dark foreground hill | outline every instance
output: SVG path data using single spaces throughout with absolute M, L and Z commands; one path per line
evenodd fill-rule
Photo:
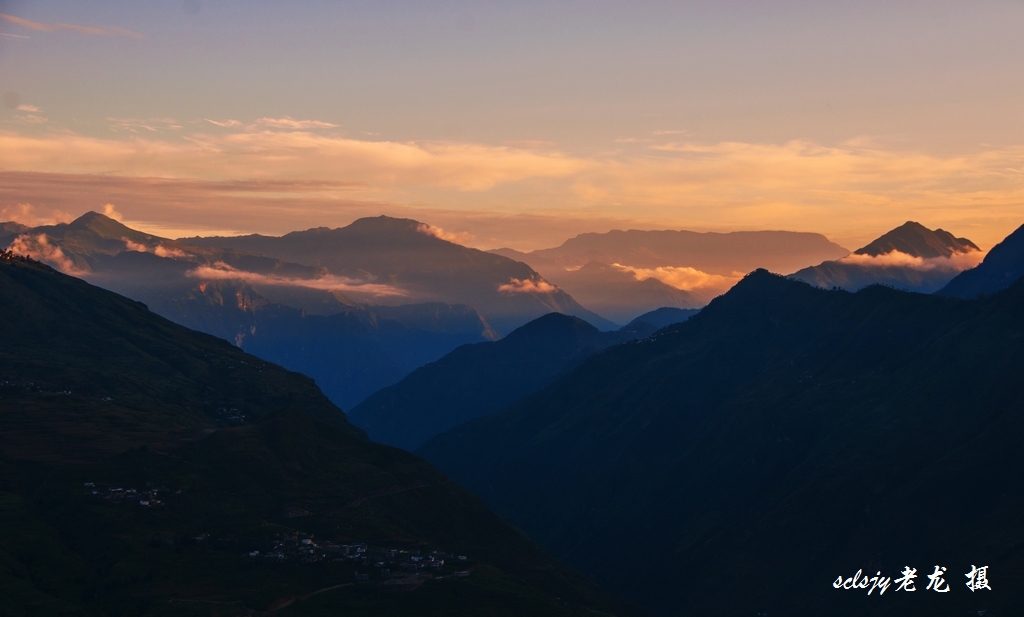
M 1024 275 L 1024 224 L 1000 243 L 993 247 L 983 262 L 974 268 L 964 271 L 936 293 L 940 295 L 965 298 L 974 298 L 995 293 L 1006 288 Z
M 432 437 L 471 419 L 496 412 L 516 400 L 539 389 L 595 353 L 610 346 L 650 334 L 655 328 L 647 324 L 612 332 L 601 332 L 581 319 L 553 312 L 522 326 L 503 339 L 492 343 L 479 343 L 460 347 L 439 360 L 421 367 L 396 384 L 380 390 L 350 412 L 352 423 L 365 429 L 373 440 L 410 450 L 415 449 Z
M 605 614 L 622 608 L 580 576 L 556 563 L 517 531 L 488 512 L 479 501 L 421 459 L 400 450 L 370 443 L 308 379 L 248 355 L 219 339 L 185 329 L 152 314 L 144 306 L 32 262 L 5 257 L 0 260 L 0 572 L 0 613 L 7 615 L 252 615 L 440 615 Z
M 906 293 L 874 285 L 858 293 L 825 291 L 758 270 L 686 322 L 594 356 L 570 374 L 501 413 L 470 422 L 430 441 L 419 451 L 558 556 L 609 589 L 664 615 L 910 616 L 1015 615 L 1024 610 L 1024 495 L 1019 489 L 1024 456 L 1024 281 L 989 299 L 969 301 Z M 889 589 L 883 596 L 833 587 L 860 572 L 897 579 L 905 566 L 917 568 L 917 593 Z M 971 592 L 965 585 L 971 566 L 988 566 L 992 591 Z M 946 568 L 947 594 L 925 589 L 936 565 Z

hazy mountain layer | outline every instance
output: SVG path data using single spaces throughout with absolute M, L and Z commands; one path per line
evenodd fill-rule
M 769 231 L 717 233 L 713 232 L 614 230 L 606 233 L 585 233 L 568 240 L 558 247 L 523 253 L 502 248 L 494 252 L 524 261 L 543 273 L 556 268 L 577 267 L 592 261 L 643 268 L 656 268 L 661 266 L 690 267 L 712 274 L 731 275 L 735 272 L 747 273 L 759 267 L 777 271 L 792 271 L 828 259 L 836 259 L 850 252 L 820 234 L 795 232 Z
M 610 265 L 592 261 L 575 270 L 552 270 L 545 276 L 584 305 L 607 318 L 620 323 L 627 323 L 639 315 L 661 307 L 695 308 L 706 304 L 690 293 L 666 284 L 654 278 L 638 280 L 633 273 Z
M 974 298 L 995 293 L 1008 287 L 1014 282 L 1024 275 L 1024 225 L 994 247 L 986 256 L 983 262 L 974 268 L 961 273 L 937 293 L 941 295 L 965 298 Z
M 699 309 L 682 309 L 670 307 L 663 307 L 641 315 L 637 317 L 629 323 L 627 327 L 634 327 L 646 323 L 658 329 L 677 323 L 683 322 L 699 312 Z
M 912 221 L 892 230 L 841 260 L 827 261 L 794 273 L 789 277 L 823 288 L 837 287 L 849 291 L 856 291 L 872 284 L 881 284 L 899 289 L 924 293 L 932 293 L 940 289 L 960 272 L 971 265 L 970 253 L 980 254 L 977 246 L 965 238 L 957 238 L 942 229 L 932 230 Z
M 371 279 L 376 284 L 390 287 L 406 295 L 380 296 L 379 303 L 393 304 L 428 301 L 466 304 L 478 310 L 497 331 L 506 333 L 539 316 L 553 311 L 577 316 L 604 329 L 617 326 L 581 306 L 566 293 L 552 285 L 527 265 L 504 257 L 461 246 L 436 237 L 429 226 L 412 220 L 382 217 L 358 219 L 347 227 L 335 229 L 319 228 L 291 233 L 281 237 L 254 235 L 224 238 L 188 238 L 188 242 L 203 246 L 237 249 L 322 268 L 335 275 L 357 279 Z
M 491 340 L 499 337 L 476 311 L 464 305 L 423 303 L 394 306 L 363 306 L 334 285 L 359 290 L 363 287 L 325 277 L 323 269 L 229 249 L 195 246 L 138 232 L 104 216 L 90 212 L 69 224 L 27 229 L 19 226 L 0 241 L 25 253 L 34 254 L 97 285 L 146 303 L 151 309 L 172 321 L 225 339 L 262 358 L 313 377 L 334 403 L 348 408 L 380 388 L 394 383 L 419 366 L 436 359 L 462 344 Z
M 647 324 L 614 332 L 601 332 L 579 318 L 553 313 L 528 323 L 497 342 L 461 346 L 436 362 L 429 363 L 413 372 L 396 384 L 380 390 L 349 412 L 352 422 L 366 430 L 373 440 L 411 450 L 438 434 L 472 419 L 495 412 L 512 402 L 541 388 L 588 357 L 607 347 L 652 333 L 654 328 Z
M 870 287 L 856 294 L 822 290 L 758 270 L 686 322 L 590 358 L 570 374 L 502 412 L 467 423 L 426 443 L 419 451 L 552 552 L 613 591 L 664 615 L 839 615 L 920 616 L 1012 613 L 1024 604 L 1024 551 L 1024 494 L 1015 489 L 1024 470 L 1024 281 L 984 301 L 964 301 Z M 833 582 L 862 573 L 898 578 L 905 565 L 919 569 L 918 594 L 890 591 L 883 597 L 833 588 Z M 1002 577 L 1000 591 L 971 593 L 963 584 L 972 563 Z M 949 594 L 923 591 L 935 564 L 948 567 Z
M 469 494 L 418 457 L 367 441 L 308 379 L 248 355 L 217 338 L 187 330 L 153 314 L 142 305 L 37 264 L 0 258 L 0 336 L 5 343 L 0 349 L 0 584 L 5 615 L 240 615 L 268 612 L 299 615 L 419 615 L 457 612 L 468 615 L 592 615 L 628 611 L 577 574 L 559 565 Z M 379 550 L 407 551 L 397 587 L 383 584 L 390 576 L 371 561 L 391 558 Z M 449 553 L 447 563 L 417 575 L 408 550 L 427 556 L 432 549 Z M 340 551 L 361 542 L 366 553 Z

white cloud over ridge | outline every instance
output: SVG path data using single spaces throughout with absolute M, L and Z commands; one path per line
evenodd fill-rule
M 314 279 L 305 279 L 256 273 L 236 269 L 222 262 L 218 262 L 212 265 L 203 265 L 187 272 L 186 276 L 203 280 L 226 280 L 239 281 L 252 284 L 298 287 L 327 291 L 337 291 L 378 297 L 389 296 L 407 296 L 408 292 L 394 286 L 365 282 L 354 279 L 332 275 L 324 275 Z
M 840 263 L 871 267 L 897 267 L 908 268 L 921 271 L 941 271 L 958 272 L 975 267 L 982 261 L 987 253 L 982 251 L 973 251 L 957 253 L 947 257 L 923 258 L 895 250 L 878 256 L 858 254 L 852 254 L 839 260 Z
M 690 267 L 665 266 L 654 268 L 640 268 L 616 263 L 612 266 L 624 272 L 631 272 L 636 279 L 641 281 L 652 278 L 677 289 L 688 291 L 708 290 L 722 292 L 730 288 L 743 277 L 743 273 L 735 273 L 731 276 L 712 274 Z
M 521 293 L 537 293 L 544 294 L 553 292 L 557 290 L 555 286 L 542 279 L 538 280 L 511 278 L 508 284 L 499 285 L 498 291 L 502 293 L 516 294 Z
M 59 246 L 50 243 L 49 237 L 45 234 L 31 235 L 22 233 L 11 244 L 8 249 L 17 254 L 30 257 L 47 264 L 68 275 L 77 276 L 84 275 L 86 271 L 78 268 L 71 259 L 67 257 Z
M 474 235 L 467 232 L 447 232 L 442 228 L 437 226 L 421 223 L 417 228 L 417 232 L 435 237 L 442 240 L 462 245 L 467 245 L 474 241 Z

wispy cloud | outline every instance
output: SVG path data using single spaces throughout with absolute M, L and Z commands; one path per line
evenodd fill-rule
M 296 130 L 302 130 L 332 128 L 338 127 L 337 124 L 315 120 L 296 120 L 290 117 L 286 116 L 282 118 L 272 118 L 266 117 L 258 119 L 254 123 L 255 126 L 260 126 L 274 128 Z
M 39 113 L 42 111 L 39 107 L 32 105 L 22 104 L 16 108 L 18 111 Z
M 225 128 L 239 127 L 243 126 L 243 123 L 237 120 L 231 119 L 220 121 L 210 119 L 206 118 L 205 121 L 214 125 Z
M 472 243 L 474 239 L 474 235 L 467 232 L 446 232 L 443 228 L 427 224 L 420 224 L 417 228 L 417 232 L 435 237 L 453 243 L 465 245 Z
M 116 132 L 120 131 L 124 131 L 137 134 L 142 132 L 155 133 L 159 133 L 165 131 L 175 131 L 179 130 L 183 127 L 178 121 L 173 118 L 151 118 L 147 119 L 119 118 L 108 117 L 107 121 L 111 123 L 110 128 Z
M 114 27 L 97 27 L 63 23 L 45 23 L 33 21 L 7 14 L 0 13 L 0 19 L 12 24 L 29 30 L 42 32 L 71 31 L 84 34 L 107 36 L 123 36 L 138 39 L 144 38 L 142 34 L 122 28 Z
M 461 142 L 369 140 L 325 132 L 243 124 L 236 120 L 211 120 L 170 135 L 142 129 L 129 136 L 103 139 L 62 131 L 31 135 L 0 131 L 0 168 L 9 171 L 104 175 L 112 184 L 117 177 L 160 177 L 222 185 L 255 186 L 253 178 L 269 184 L 252 192 L 304 203 L 314 189 L 325 200 L 348 200 L 414 209 L 499 213 L 503 216 L 560 216 L 584 222 L 625 218 L 646 222 L 643 228 L 738 229 L 784 229 L 842 234 L 838 241 L 861 245 L 908 219 L 923 220 L 989 246 L 1018 225 L 1024 197 L 1024 146 L 993 146 L 951 155 L 902 150 L 860 139 L 830 146 L 801 140 L 783 143 L 700 143 L 688 141 L 642 145 L 636 150 L 582 156 L 539 145 L 530 148 Z M 486 232 L 472 229 L 453 217 L 428 219 L 446 228 L 456 224 L 490 246 L 506 244 L 492 225 Z M 216 208 L 216 197 L 208 193 L 206 203 Z M 291 217 L 282 202 L 281 221 Z
M 203 280 L 229 280 L 264 285 L 300 287 L 328 291 L 337 291 L 377 297 L 392 296 L 408 296 L 406 291 L 390 285 L 373 283 L 332 275 L 326 275 L 312 279 L 304 279 L 256 273 L 236 269 L 222 262 L 218 262 L 212 265 L 203 265 L 187 272 L 187 276 Z

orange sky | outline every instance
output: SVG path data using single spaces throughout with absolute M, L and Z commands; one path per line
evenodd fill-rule
M 247 232 L 279 233 L 381 214 L 413 217 L 444 229 L 449 237 L 473 246 L 530 249 L 555 245 L 577 233 L 617 228 L 774 229 L 821 232 L 851 250 L 909 219 L 948 230 L 987 248 L 1024 222 L 1023 9 L 1011 3 L 983 2 L 968 9 L 955 3 L 837 3 L 829 9 L 782 1 L 760 5 L 697 2 L 628 12 L 616 3 L 598 3 L 582 14 L 566 4 L 525 3 L 515 10 L 445 2 L 427 7 L 400 2 L 291 11 L 270 3 L 211 3 L 183 14 L 114 3 L 64 8 L 14 2 L 0 5 L 0 82 L 4 86 L 0 130 L 0 218 L 32 223 L 61 220 L 110 205 L 134 226 L 165 235 Z

